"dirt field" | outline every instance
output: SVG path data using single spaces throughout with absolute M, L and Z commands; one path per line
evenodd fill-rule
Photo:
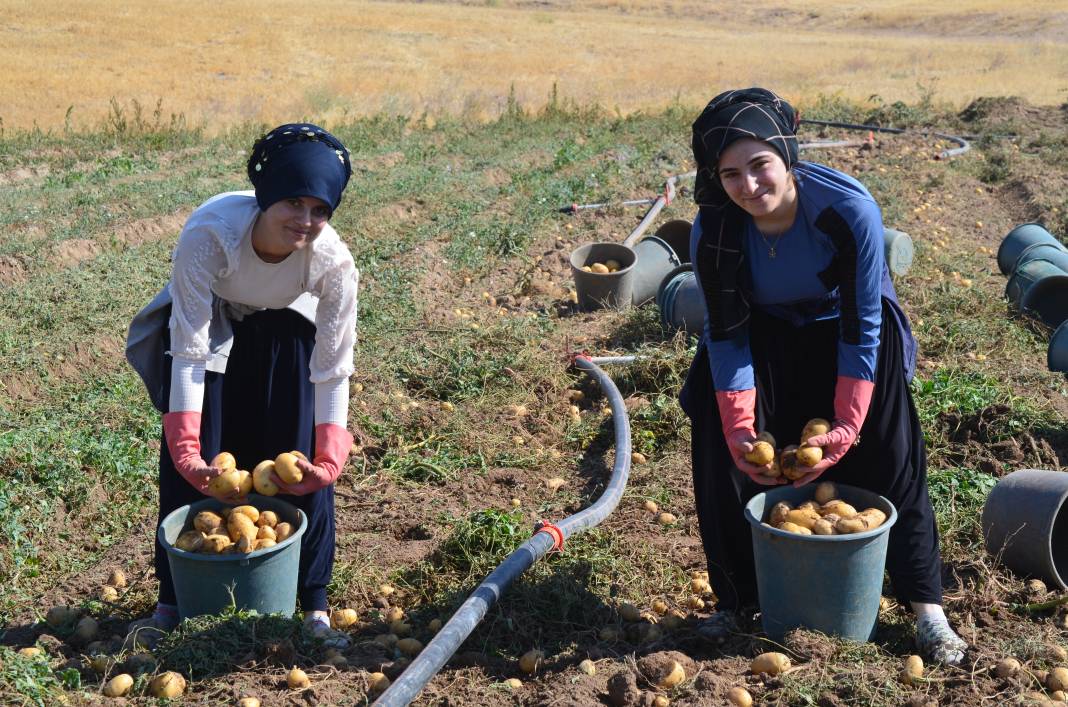
M 214 132 L 249 121 L 279 124 L 299 116 L 330 122 L 383 113 L 408 116 L 462 114 L 484 122 L 505 113 L 510 94 L 523 105 L 541 107 L 553 91 L 584 106 L 594 102 L 622 112 L 698 103 L 728 85 L 767 85 L 795 101 L 823 92 L 855 100 L 915 101 L 928 91 L 960 108 L 982 95 L 1019 95 L 1037 103 L 1054 104 L 1068 99 L 1068 17 L 1063 0 L 1031 0 L 1023 4 L 972 0 L 948 4 L 898 0 L 858 3 L 782 0 L 768 4 L 710 3 L 697 0 L 592 0 L 588 2 L 493 0 L 462 2 L 374 2 L 366 0 L 322 0 L 310 17 L 295 17 L 291 4 L 275 0 L 256 2 L 254 11 L 234 0 L 161 3 L 148 0 L 71 2 L 0 0 L 0 86 L 2 127 L 63 130 L 131 120 L 137 111 L 150 118 L 157 108 L 164 123 L 177 118 Z
M 797 667 L 778 679 L 749 674 L 750 657 L 771 647 L 755 619 L 724 644 L 708 644 L 691 629 L 715 604 L 691 610 L 690 572 L 704 568 L 690 485 L 688 427 L 675 399 L 693 344 L 662 329 L 655 306 L 624 312 L 575 312 L 567 256 L 580 243 L 623 239 L 643 213 L 635 208 L 560 214 L 562 205 L 655 195 L 667 176 L 690 169 L 687 128 L 697 108 L 621 118 L 558 106 L 531 116 L 514 111 L 491 123 L 447 118 L 431 126 L 383 117 L 347 122 L 337 130 L 354 152 L 356 171 L 335 225 L 352 249 L 362 273 L 360 341 L 351 416 L 362 442 L 338 485 L 338 562 L 330 603 L 360 612 L 344 662 L 301 637 L 296 623 L 242 614 L 189 621 L 152 653 L 125 651 L 120 640 L 126 622 L 151 610 L 155 590 L 151 561 L 159 419 L 121 353 L 129 317 L 167 280 L 169 251 L 188 211 L 213 192 L 240 187 L 247 128 L 214 139 L 183 130 L 88 132 L 58 138 L 23 132 L 0 142 L 0 356 L 0 614 L 0 704 L 99 704 L 102 681 L 123 669 L 139 676 L 129 704 L 156 704 L 144 691 L 153 671 L 173 668 L 191 678 L 186 704 L 235 704 L 239 695 L 257 695 L 265 705 L 364 704 L 370 670 L 396 677 L 407 662 L 388 642 L 387 608 L 403 607 L 415 638 L 430 640 L 432 619 L 446 620 L 467 594 L 542 518 L 559 519 L 589 504 L 601 492 L 613 459 L 612 435 L 596 387 L 567 365 L 569 351 L 647 354 L 643 364 L 611 370 L 627 399 L 636 446 L 649 460 L 635 467 L 623 501 L 608 521 L 523 575 L 417 701 L 427 705 L 611 705 L 610 681 L 625 688 L 618 704 L 652 704 L 656 694 L 676 705 L 724 705 L 729 688 L 744 685 L 760 705 L 996 705 L 1021 703 L 1041 672 L 1063 664 L 1068 637 L 1064 608 L 1028 611 L 1022 605 L 1061 596 L 1034 592 L 982 550 L 977 514 L 996 478 L 1022 467 L 1058 469 L 1068 454 L 1066 379 L 1045 369 L 1047 329 L 1008 310 L 994 256 L 1002 236 L 1019 223 L 1037 219 L 1063 239 L 1068 230 L 1068 111 L 1015 99 L 984 99 L 958 114 L 918 103 L 893 107 L 895 122 L 975 135 L 973 151 L 950 161 L 935 159 L 945 142 L 918 134 L 878 136 L 873 150 L 814 151 L 806 156 L 853 173 L 873 190 L 889 225 L 912 234 L 918 251 L 913 269 L 895 283 L 920 341 L 921 361 L 913 391 L 928 439 L 930 483 L 943 541 L 947 612 L 972 648 L 962 669 L 930 668 L 927 681 L 908 687 L 897 680 L 904 657 L 913 652 L 911 617 L 891 600 L 881 613 L 875 642 L 859 646 L 800 631 L 779 647 Z M 100 621 L 100 643 L 89 645 L 42 621 L 48 606 L 74 605 Z M 684 620 L 673 630 L 620 619 L 623 601 L 648 611 L 657 598 L 680 610 Z M 683 664 L 687 680 L 669 692 L 650 684 L 657 663 L 673 659 Z M 809 117 L 868 119 L 870 107 L 824 100 Z M 294 664 L 309 671 L 313 687 L 300 693 L 285 689 L 285 671 Z M 114 600 L 98 598 L 110 571 L 119 568 L 130 580 Z M 536 647 L 548 656 L 534 675 L 521 674 L 517 658 Z M 1026 667 L 1016 677 L 997 678 L 992 666 L 1009 655 Z M 685 191 L 657 222 L 694 215 Z M 678 522 L 662 527 L 642 505 L 651 499 Z M 584 391 L 577 422 L 568 413 L 573 389 Z M 18 656 L 12 649 L 36 645 L 45 650 L 37 659 Z M 857 137 L 805 128 L 805 138 Z M 568 483 L 553 494 L 544 481 L 557 475 Z M 587 657 L 596 664 L 593 676 L 577 669 Z

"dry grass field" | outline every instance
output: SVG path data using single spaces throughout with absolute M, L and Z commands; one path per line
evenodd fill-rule
M 0 0 L 0 120 L 6 129 L 96 126 L 111 113 L 111 105 L 157 107 L 216 133 L 222 126 L 249 121 L 273 123 L 299 115 L 328 122 L 358 115 L 448 113 L 489 120 L 503 113 L 510 91 L 523 106 L 543 105 L 556 84 L 560 96 L 623 111 L 658 108 L 677 100 L 695 106 L 723 87 L 757 83 L 773 87 L 794 100 L 829 93 L 855 100 L 914 100 L 926 91 L 959 106 L 981 95 L 1016 95 L 1044 105 L 1068 100 L 1068 1 L 1060 0 L 1007 3 L 988 0 L 936 3 L 913 0 L 873 0 L 863 3 L 787 0 L 738 8 L 736 4 L 695 0 L 486 0 L 430 3 L 322 0 L 295 14 L 295 5 L 277 0 L 162 3 L 151 0 Z

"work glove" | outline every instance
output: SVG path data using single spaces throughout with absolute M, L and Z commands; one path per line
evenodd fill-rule
M 756 392 L 755 388 L 736 391 L 716 391 L 716 398 L 721 418 L 723 433 L 730 453 L 737 468 L 759 485 L 778 485 L 781 481 L 765 476 L 764 472 L 769 466 L 757 466 L 745 460 L 744 455 L 753 449 L 752 443 L 756 441 L 755 422 L 755 414 Z
M 823 448 L 823 457 L 806 475 L 794 482 L 796 488 L 811 482 L 840 460 L 858 440 L 858 436 L 869 409 L 874 389 L 874 382 L 845 376 L 838 376 L 836 384 L 834 403 L 835 418 L 831 428 L 826 434 L 810 437 L 806 443 L 810 446 L 817 446 Z
M 200 433 L 202 413 L 195 411 L 178 411 L 164 414 L 162 419 L 165 440 L 174 466 L 182 477 L 202 494 L 214 497 L 224 502 L 232 503 L 236 497 L 232 494 L 221 496 L 211 492 L 208 483 L 222 471 L 208 465 L 201 456 Z
M 274 477 L 282 493 L 293 495 L 305 495 L 313 493 L 334 483 L 339 476 L 352 447 L 354 436 L 343 427 L 332 423 L 323 423 L 315 426 L 315 454 L 312 463 L 298 458 L 297 465 L 302 473 L 302 480 L 295 484 L 287 484 Z

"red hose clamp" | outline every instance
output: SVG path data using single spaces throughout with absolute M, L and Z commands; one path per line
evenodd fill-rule
M 577 203 L 573 203 L 570 208 L 572 214 L 576 214 L 579 210 L 578 205 Z
M 561 552 L 564 546 L 564 536 L 561 530 L 555 524 L 541 519 L 537 524 L 535 534 L 544 532 L 550 535 L 553 539 L 553 545 L 550 549 L 548 553 Z
M 578 359 L 583 359 L 589 362 L 593 359 L 590 354 L 585 350 L 570 353 L 568 356 L 573 366 Z

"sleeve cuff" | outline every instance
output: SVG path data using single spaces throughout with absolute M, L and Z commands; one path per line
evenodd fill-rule
M 206 362 L 202 360 L 194 360 L 177 357 L 172 357 L 171 385 L 170 390 L 168 412 L 201 412 L 203 404 Z
M 347 427 L 349 389 L 349 380 L 346 376 L 321 382 L 314 384 L 315 413 L 314 418 L 315 425 L 327 423 L 338 425 L 343 428 Z

